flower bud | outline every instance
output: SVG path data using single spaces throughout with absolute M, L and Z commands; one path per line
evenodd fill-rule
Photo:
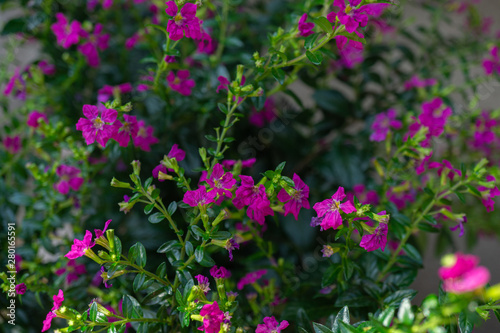
M 132 189 L 132 187 L 129 183 L 123 182 L 122 182 L 118 180 L 114 177 L 113 177 L 111 182 L 111 186 L 113 187 L 122 188 Z
M 140 176 L 141 166 L 141 162 L 138 160 L 134 160 L 131 164 L 133 167 L 133 171 L 134 175 Z

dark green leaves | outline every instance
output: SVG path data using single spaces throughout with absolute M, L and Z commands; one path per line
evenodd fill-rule
M 280 85 L 283 85 L 284 83 L 285 77 L 285 73 L 282 69 L 278 68 L 272 68 L 271 72 L 273 76 Z
M 151 223 L 155 224 L 160 222 L 165 219 L 165 217 L 161 212 L 157 212 L 149 216 L 148 221 Z
M 474 327 L 474 325 L 469 319 L 467 313 L 463 312 L 461 312 L 458 319 L 458 325 L 461 333 L 471 333 Z
M 332 332 L 335 333 L 341 333 L 341 322 L 349 324 L 350 323 L 350 319 L 349 310 L 347 306 L 344 306 L 338 313 L 334 321 L 332 328 Z
M 306 55 L 309 60 L 310 61 L 314 64 L 316 65 L 320 65 L 323 59 L 323 57 L 321 53 L 319 52 L 313 52 L 308 50 L 307 52 L 306 50 Z
M 146 265 L 146 259 L 147 261 L 146 255 L 146 251 L 143 245 L 141 245 L 143 244 L 138 242 L 131 247 L 129 252 L 130 254 L 130 258 L 135 257 L 135 262 L 136 262 L 138 266 L 143 267 Z
M 159 247 L 157 251 L 159 253 L 167 253 L 173 250 L 174 249 L 179 249 L 182 247 L 181 243 L 176 240 L 174 240 L 166 242 Z
M 405 298 L 407 298 L 411 300 L 417 293 L 417 291 L 411 289 L 408 289 L 404 290 L 399 290 L 384 299 L 384 304 L 387 306 L 398 307 Z
M 127 318 L 138 318 L 143 317 L 143 311 L 138 301 L 133 297 L 129 295 L 124 295 L 122 299 L 122 303 L 123 315 Z
M 1 35 L 13 34 L 16 33 L 24 32 L 25 31 L 27 27 L 27 23 L 25 18 L 14 18 L 6 23 L 3 28 L 1 32 Z
M 317 25 L 327 34 L 332 33 L 333 29 L 332 25 L 328 20 L 327 18 L 323 17 L 319 17 L 315 19 L 314 18 L 314 23 Z

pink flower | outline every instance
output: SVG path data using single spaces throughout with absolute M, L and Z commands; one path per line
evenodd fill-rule
M 357 41 L 352 40 L 348 40 L 345 36 L 337 36 L 336 40 L 340 55 L 340 59 L 338 60 L 338 64 L 343 67 L 348 68 L 352 68 L 358 64 L 362 63 L 364 59 L 363 52 L 364 47 L 362 43 Z
M 233 250 L 238 249 L 240 247 L 237 241 L 233 238 L 226 240 L 225 248 L 229 253 L 229 258 L 231 262 L 233 259 Z
M 135 34 L 128 38 L 125 43 L 125 48 L 128 50 L 130 50 L 134 48 L 135 46 L 139 41 L 141 37 L 138 33 L 135 33 Z
M 3 140 L 3 144 L 8 153 L 14 154 L 17 154 L 21 148 L 21 141 L 20 136 L 5 136 Z
M 469 292 L 484 287 L 488 282 L 490 278 L 490 274 L 487 268 L 478 265 L 479 261 L 478 257 L 471 255 L 464 255 L 460 253 L 456 253 L 455 255 L 449 255 L 444 257 L 442 261 L 443 265 L 438 272 L 439 277 L 443 280 L 443 289 L 447 292 L 458 294 Z
M 98 50 L 103 50 L 107 49 L 110 37 L 110 34 L 103 34 L 102 31 L 103 28 L 101 24 L 97 24 L 94 29 L 93 34 L 88 34 L 87 32 L 83 31 L 82 35 L 87 38 L 86 42 L 78 47 L 79 52 L 83 54 L 86 57 L 88 65 L 92 67 L 98 67 L 100 62 Z
M 64 299 L 63 291 L 60 288 L 58 294 L 53 296 L 53 306 L 51 310 L 47 315 L 45 320 L 43 322 L 43 327 L 41 332 L 47 331 L 51 326 L 52 319 L 56 317 L 55 311 L 59 309 Z
M 215 302 L 211 304 L 205 304 L 200 311 L 200 315 L 205 318 L 203 318 L 203 326 L 197 329 L 206 333 L 217 333 L 220 331 L 220 327 L 224 319 L 224 314 L 222 310 L 221 311 L 218 304 L 219 303 Z
M 356 211 L 356 209 L 350 201 L 342 203 L 340 202 L 346 197 L 343 187 L 339 187 L 336 193 L 332 197 L 331 199 L 327 199 L 321 202 L 316 203 L 312 208 L 318 213 L 318 218 L 322 218 L 320 225 L 325 230 L 330 228 L 337 229 L 342 223 L 342 218 L 339 211 L 343 211 L 346 215 Z
M 173 159 L 171 158 L 175 158 L 177 162 L 183 161 L 185 159 L 186 153 L 185 151 L 179 148 L 178 144 L 174 144 L 168 154 L 167 157 Z
M 205 295 L 210 291 L 209 282 L 208 278 L 202 275 L 198 275 L 194 277 L 198 280 L 198 287 Z
M 161 172 L 165 174 L 167 174 L 167 169 L 164 165 L 160 163 L 160 164 L 153 169 L 152 174 L 154 178 L 159 180 L 161 182 L 165 181 L 167 179 L 159 179 L 159 173 Z
M 380 142 L 385 140 L 391 128 L 398 129 L 402 127 L 401 121 L 396 120 L 396 109 L 390 109 L 386 111 L 388 112 L 377 114 L 375 120 L 371 127 L 373 132 L 370 136 L 370 141 L 375 141 Z
M 293 174 L 293 179 L 295 187 L 290 195 L 283 187 L 280 191 L 277 196 L 278 201 L 285 203 L 284 208 L 285 212 L 285 216 L 292 212 L 296 220 L 298 220 L 298 215 L 301 208 L 310 209 L 310 205 L 308 200 L 309 194 L 309 188 L 300 178 L 297 174 Z
M 236 181 L 233 176 L 230 172 L 225 173 L 222 164 L 217 163 L 214 167 L 210 176 L 206 181 L 209 185 L 221 198 L 225 196 L 229 198 L 232 198 L 231 190 L 236 183 Z
M 304 37 L 306 37 L 314 33 L 312 30 L 314 29 L 315 24 L 311 22 L 306 22 L 308 15 L 307 13 L 304 13 L 299 20 L 298 24 L 299 36 Z
M 54 187 L 60 194 L 66 195 L 69 191 L 71 187 L 74 191 L 78 191 L 82 185 L 85 180 L 80 176 L 81 172 L 78 168 L 72 166 L 66 165 L 61 165 L 57 167 L 56 172 L 60 179 L 55 185 L 54 183 Z
M 72 21 L 70 25 L 67 19 L 63 13 L 56 13 L 57 22 L 51 25 L 51 29 L 57 39 L 57 43 L 61 46 L 66 49 L 75 44 L 78 44 L 80 35 L 82 32 L 81 23 L 77 21 Z
M 91 232 L 87 230 L 83 240 L 74 239 L 74 243 L 71 248 L 71 250 L 64 256 L 70 259 L 75 259 L 85 255 L 86 250 L 87 250 L 91 248 L 96 244 L 92 241 L 92 236 Z
M 352 33 L 359 27 L 363 28 L 367 25 L 368 21 L 368 16 L 373 16 L 377 17 L 381 15 L 385 8 L 386 8 L 391 4 L 369 4 L 363 5 L 358 8 L 356 8 L 361 2 L 361 0 L 348 0 L 348 4 L 346 5 L 344 0 L 334 0 L 333 6 L 339 9 L 335 12 L 337 17 L 341 24 L 345 25 L 346 32 Z
M 265 324 L 259 324 L 256 329 L 255 333 L 279 333 L 290 325 L 289 324 L 286 320 L 284 320 L 280 323 L 276 320 L 274 316 L 270 317 L 266 317 L 263 319 L 264 323 Z
M 36 128 L 39 126 L 39 119 L 42 119 L 45 123 L 49 123 L 48 122 L 47 116 L 43 113 L 39 112 L 35 110 L 36 111 L 32 111 L 28 116 L 27 123 L 27 125 L 31 127 Z
M 366 204 L 370 204 L 375 206 L 378 205 L 380 199 L 376 191 L 372 190 L 367 190 L 364 184 L 358 184 L 353 186 L 353 190 L 354 194 L 357 198 L 361 204 L 366 205 Z M 353 202 L 353 195 L 349 193 L 347 196 L 349 201 Z
M 246 274 L 243 278 L 241 278 L 237 284 L 237 288 L 238 290 L 242 290 L 245 285 L 252 284 L 256 282 L 264 275 L 267 273 L 267 270 L 263 269 Z
M 14 73 L 7 84 L 3 92 L 4 95 L 10 95 L 14 90 L 15 92 L 15 97 L 21 100 L 25 100 L 26 96 L 26 84 L 22 77 L 22 74 L 19 68 L 16 68 Z
M 208 205 L 214 202 L 216 195 L 217 197 L 217 192 L 212 190 L 207 193 L 206 187 L 202 186 L 196 190 L 191 191 L 187 191 L 184 196 L 183 201 L 185 203 L 192 207 L 196 207 L 199 205 Z
M 261 184 L 255 187 L 253 178 L 249 176 L 239 175 L 242 182 L 241 186 L 236 190 L 234 200 L 233 198 L 233 203 L 237 209 L 241 209 L 248 204 L 247 215 L 248 217 L 256 221 L 260 224 L 264 224 L 265 216 L 270 215 L 274 216 L 274 211 L 270 207 L 270 203 L 265 192 L 265 186 Z
M 178 7 L 174 1 L 166 1 L 167 8 L 166 10 L 166 14 L 174 18 L 167 22 L 167 31 L 169 34 L 169 38 L 175 41 L 182 39 L 185 33 L 186 38 L 201 39 L 201 21 L 196 17 L 197 5 L 190 3 L 186 3 L 178 13 Z
M 369 252 L 375 250 L 380 249 L 384 251 L 387 243 L 387 239 L 388 227 L 387 223 L 380 222 L 373 234 L 364 234 L 361 239 L 360 246 Z M 380 215 L 385 215 L 387 212 L 383 211 L 377 214 Z
M 490 51 L 491 58 L 484 59 L 482 64 L 486 74 L 489 75 L 494 74 L 492 73 L 496 72 L 500 75 L 500 58 L 498 52 L 498 47 L 494 46 Z
M 432 78 L 428 79 L 420 79 L 417 75 L 413 75 L 411 79 L 405 82 L 404 85 L 405 90 L 409 90 L 413 88 L 423 88 L 428 86 L 432 86 L 436 84 L 437 84 L 437 80 Z
M 192 79 L 188 79 L 190 74 L 188 70 L 179 70 L 176 77 L 173 71 L 168 74 L 167 80 L 171 89 L 178 92 L 182 95 L 187 96 L 191 95 L 192 89 L 195 85 L 195 81 Z
M 145 151 L 149 151 L 151 150 L 150 145 L 158 143 L 159 140 L 155 137 L 153 136 L 154 128 L 151 126 L 146 126 L 145 122 L 141 119 L 138 123 L 139 129 L 135 138 L 133 138 L 134 145 Z
M 448 160 L 443 160 L 442 163 L 436 162 L 430 162 L 429 165 L 429 169 L 432 169 L 437 168 L 438 170 L 437 172 L 439 176 L 441 176 L 443 172 L 448 172 L 447 177 L 452 181 L 457 174 L 460 178 L 462 175 L 461 171 L 458 169 L 454 168 Z
M 436 137 L 440 136 L 442 133 L 447 120 L 452 113 L 451 108 L 447 107 L 443 107 L 443 102 L 440 98 L 436 98 L 429 102 L 424 102 L 422 105 L 422 112 L 419 117 L 420 123 L 424 126 L 429 127 L 429 134 Z
M 249 117 L 249 123 L 255 126 L 259 127 L 263 127 L 267 123 L 269 123 L 276 118 L 275 108 L 274 103 L 272 99 L 268 98 L 265 102 L 262 110 L 258 111 L 254 108 L 253 108 L 252 112 Z
M 127 147 L 129 143 L 131 138 L 134 139 L 137 135 L 139 131 L 139 125 L 137 120 L 135 116 L 130 116 L 125 114 L 123 116 L 124 120 L 123 124 L 118 118 L 113 125 L 115 127 L 114 134 L 112 138 L 119 143 L 120 147 Z
M 497 196 L 500 196 L 500 191 L 496 186 L 492 188 L 489 188 L 484 186 L 480 186 L 476 189 L 481 193 L 482 197 L 482 202 L 483 204 L 486 208 L 487 212 L 492 212 L 494 209 L 495 201 L 492 199 Z M 486 179 L 487 182 L 494 182 L 496 181 L 495 177 L 491 176 L 487 176 Z
M 107 101 L 116 94 L 118 95 L 122 94 L 126 94 L 132 92 L 133 89 L 131 84 L 129 83 L 125 83 L 115 86 L 106 85 L 100 89 L 99 88 L 98 95 L 98 101 L 101 102 L 105 102 Z
M 230 81 L 226 78 L 224 76 L 220 76 L 218 77 L 219 85 L 216 89 L 216 92 L 219 93 L 221 89 L 222 90 L 228 90 L 228 86 L 230 83 Z
M 217 266 L 213 266 L 210 270 L 210 273 L 213 278 L 218 279 L 222 279 L 229 278 L 231 275 L 231 273 L 225 268 L 221 266 L 218 268 Z
M 38 66 L 43 73 L 43 74 L 48 75 L 53 75 L 56 73 L 56 69 L 55 65 L 49 63 L 45 60 L 43 60 L 38 63 Z
M 74 281 L 78 280 L 79 276 L 80 276 L 86 273 L 86 270 L 85 265 L 79 264 L 73 259 L 72 259 L 70 260 L 69 260 L 66 266 L 55 271 L 55 275 L 59 276 L 67 272 L 66 281 L 69 285 L 70 284 Z
M 250 168 L 255 164 L 256 160 L 255 158 L 250 158 L 252 159 L 244 160 L 239 160 L 241 163 L 241 167 L 244 168 Z M 224 160 L 220 162 L 226 169 L 230 169 L 239 161 L 235 160 Z
M 323 255 L 321 256 L 328 258 L 332 256 L 335 253 L 333 248 L 329 245 L 324 245 L 322 250 L 321 251 Z
M 105 222 L 104 230 L 103 228 L 102 232 L 100 229 L 94 229 L 95 237 L 95 239 L 97 239 L 104 235 L 109 225 L 112 221 L 111 219 L 110 219 Z
M 117 111 L 112 109 L 104 109 L 101 113 L 95 105 L 83 105 L 83 113 L 86 118 L 80 118 L 76 125 L 77 130 L 81 131 L 87 145 L 89 145 L 97 141 L 102 147 L 106 146 L 107 142 L 115 133 L 116 128 L 112 124 L 117 118 Z
M 26 290 L 27 292 L 27 288 L 25 284 L 26 283 L 20 283 L 15 286 L 15 290 L 17 294 L 21 295 L 25 294 Z

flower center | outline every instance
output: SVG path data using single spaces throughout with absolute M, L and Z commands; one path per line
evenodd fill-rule
M 101 119 L 100 117 L 96 117 L 93 121 L 92 120 L 94 128 L 99 130 L 100 129 L 103 127 L 104 123 Z
M 340 202 L 336 200 L 333 200 L 333 202 L 331 206 L 331 210 L 334 211 L 338 211 L 340 207 Z
M 137 136 L 142 137 L 146 137 L 146 129 L 143 127 L 141 127 L 138 132 Z
M 128 122 L 124 122 L 122 127 L 123 129 L 123 131 L 128 132 L 130 132 L 130 123 Z
M 349 4 L 346 6 L 345 13 L 348 14 L 351 12 L 352 8 Z
M 183 22 L 184 19 L 181 14 L 182 13 L 178 13 L 174 18 L 174 20 L 177 25 L 181 25 Z
M 181 81 L 180 80 L 177 76 L 174 80 L 174 84 L 179 85 Z

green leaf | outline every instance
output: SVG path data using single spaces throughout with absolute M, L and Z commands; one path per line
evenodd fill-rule
M 124 295 L 122 299 L 122 305 L 123 315 L 127 318 L 138 318 L 143 317 L 143 311 L 138 301 L 133 297 L 129 295 Z
M 273 76 L 281 86 L 282 85 L 284 84 L 285 77 L 285 73 L 282 69 L 278 68 L 272 68 L 271 72 Z
M 157 251 L 157 253 L 167 253 L 174 249 L 178 248 L 176 249 L 182 248 L 182 247 L 181 243 L 175 240 L 170 241 L 166 242 L 159 247 Z
M 335 333 L 341 333 L 340 327 L 340 322 L 343 322 L 348 324 L 350 323 L 350 319 L 349 310 L 347 306 L 344 306 L 338 313 L 336 317 L 335 318 L 332 328 L 332 332 Z
M 226 240 L 232 237 L 232 235 L 230 232 L 224 231 L 220 231 L 215 233 L 214 233 L 209 236 L 213 239 L 220 240 Z
M 137 256 L 135 261 L 140 267 L 144 267 L 146 264 L 146 259 L 147 261 L 146 255 L 146 251 L 142 243 L 138 242 L 131 247 L 135 247 L 135 249 Z
M 364 38 L 360 38 L 356 33 L 349 33 L 346 31 L 344 31 L 340 33 L 337 35 L 341 35 L 346 37 L 351 40 L 360 42 L 364 44 L 366 44 L 366 40 Z
M 282 162 L 276 167 L 275 172 L 276 173 L 281 174 L 286 164 L 285 160 L 284 162 Z
M 333 29 L 333 27 L 326 17 L 321 16 L 321 17 L 316 18 L 314 19 L 314 23 L 317 24 L 326 34 L 332 33 Z
M 384 299 L 383 303 L 387 306 L 398 307 L 401 303 L 403 299 L 407 298 L 411 300 L 418 293 L 414 290 L 410 289 L 405 289 L 403 290 L 399 290 Z
M 118 332 L 114 324 L 111 324 L 107 331 L 107 333 L 118 333 Z
M 134 292 L 136 292 L 140 290 L 144 283 L 146 276 L 144 273 L 140 273 L 135 276 L 133 283 L 133 288 Z
M 193 247 L 192 243 L 188 241 L 186 241 L 185 244 L 186 253 L 189 257 L 190 256 L 192 255 L 194 250 Z
M 167 209 L 168 214 L 171 216 L 176 212 L 177 208 L 177 202 L 174 201 L 170 203 Z
M 192 231 L 195 238 L 198 241 L 201 236 L 204 240 L 207 237 L 205 232 L 199 227 L 195 225 L 194 224 L 191 228 L 191 232 Z
M 165 217 L 161 212 L 157 212 L 149 216 L 148 221 L 153 224 L 159 223 L 160 222 L 165 219 Z
M 318 33 L 316 33 L 309 36 L 305 39 L 304 46 L 306 50 L 309 50 L 313 48 L 316 41 L 320 34 Z
M 395 308 L 391 307 L 389 307 L 387 308 L 379 314 L 378 319 L 382 324 L 385 327 L 389 327 L 391 323 L 394 316 L 395 310 Z
M 89 315 L 90 320 L 94 322 L 97 320 L 97 315 L 98 311 L 97 304 L 96 302 L 93 302 L 90 308 Z
M 402 323 L 406 325 L 411 325 L 413 322 L 415 317 L 413 312 L 411 308 L 411 304 L 409 299 L 405 298 L 401 303 L 398 313 L 398 320 Z
M 149 215 L 154 208 L 155 204 L 154 206 L 154 203 L 146 205 L 144 209 L 144 213 L 147 215 Z
M 470 321 L 466 313 L 465 312 L 461 312 L 458 319 L 458 325 L 461 333 L 471 333 L 474 327 L 474 326 L 473 322 Z
M 23 32 L 27 29 L 27 23 L 25 18 L 14 18 L 6 23 L 3 28 L 1 34 L 2 35 L 12 34 L 16 33 Z
M 203 259 L 204 255 L 204 251 L 202 247 L 201 246 L 197 246 L 195 252 L 195 259 L 199 264 Z
M 422 258 L 419 252 L 415 247 L 410 244 L 405 244 L 403 247 L 408 257 L 415 261 L 416 262 L 420 265 L 422 265 Z
M 314 64 L 316 65 L 320 65 L 323 59 L 323 56 L 318 52 L 314 53 L 308 50 L 307 52 L 306 50 L 306 55 L 309 60 L 310 61 Z
M 325 326 L 321 324 L 317 323 L 314 322 L 313 324 L 314 332 L 317 333 L 332 333 L 332 330 Z
M 321 285 L 322 287 L 326 287 L 332 284 L 333 284 L 333 282 L 337 281 L 338 274 L 341 267 L 337 265 L 333 265 L 329 267 L 328 268 L 323 275 L 322 279 L 322 283 Z
M 205 135 L 205 138 L 210 141 L 215 142 L 217 142 L 218 141 L 216 137 L 212 135 Z
M 227 106 L 226 105 L 222 103 L 218 103 L 217 105 L 219 109 L 222 113 L 227 114 L 228 112 Z
M 349 324 L 344 322 L 340 322 L 341 332 L 342 333 L 358 333 L 363 331 L 358 331 L 355 327 Z

